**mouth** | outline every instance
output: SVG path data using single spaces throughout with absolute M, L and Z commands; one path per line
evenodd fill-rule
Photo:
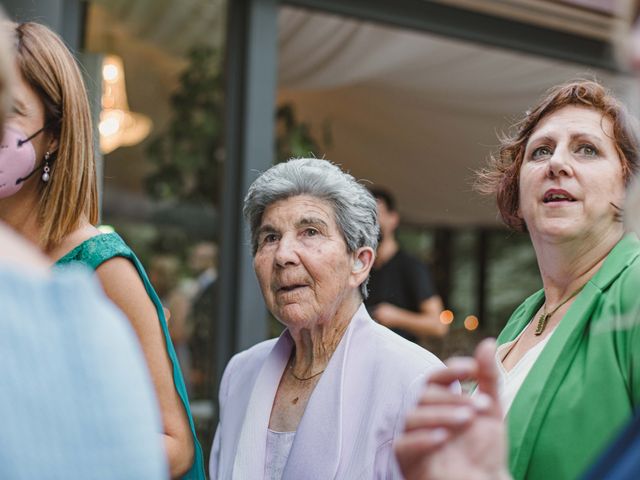
M 292 292 L 306 287 L 309 285 L 303 284 L 290 284 L 292 285 L 288 285 L 280 286 L 277 290 L 278 293 L 285 293 Z
M 570 194 L 566 190 L 554 189 L 549 189 L 545 194 L 543 198 L 543 203 L 548 204 L 548 203 L 569 202 L 574 202 L 577 200 Z

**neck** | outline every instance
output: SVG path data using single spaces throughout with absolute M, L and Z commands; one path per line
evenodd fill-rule
M 41 227 L 37 221 L 38 211 L 38 203 L 34 197 L 26 196 L 17 194 L 13 196 L 0 201 L 0 219 L 23 237 L 27 239 L 42 249 L 41 238 Z
M 96 234 L 97 230 L 83 217 L 79 222 L 78 227 L 57 244 L 47 247 L 46 243 L 42 238 L 42 226 L 38 219 L 38 202 L 36 196 L 27 196 L 16 195 L 0 201 L 0 220 L 4 222 L 23 237 L 38 247 L 53 263 L 86 238 Z
M 305 378 L 324 370 L 340 342 L 353 316 L 361 304 L 361 299 L 358 292 L 355 292 L 355 296 L 349 299 L 343 307 L 327 322 L 319 322 L 311 327 L 295 328 L 288 328 L 294 341 L 295 347 L 294 354 L 291 365 L 293 371 L 298 377 Z
M 557 305 L 563 301 L 577 289 L 584 285 L 600 268 L 606 257 L 623 235 L 622 227 L 619 232 L 613 235 L 604 235 L 594 242 L 589 242 L 582 239 L 573 239 L 567 241 L 548 243 L 532 235 L 532 239 L 542 279 L 546 302 L 550 306 Z
M 385 235 L 382 242 L 379 245 L 376 254 L 374 265 L 375 268 L 379 268 L 385 264 L 396 254 L 399 249 L 399 246 L 393 234 Z

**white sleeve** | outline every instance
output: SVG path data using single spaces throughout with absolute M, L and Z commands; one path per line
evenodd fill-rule
M 236 355 L 229 361 L 226 367 L 220 384 L 219 395 L 219 420 L 211 449 L 209 464 L 209 475 L 211 480 L 215 480 L 218 478 L 220 458 L 221 448 L 221 426 L 228 394 L 228 390 L 229 380 Z

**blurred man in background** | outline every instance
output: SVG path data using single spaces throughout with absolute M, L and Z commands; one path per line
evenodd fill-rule
M 377 252 L 375 263 L 370 275 L 369 286 L 369 296 L 364 303 L 374 319 L 407 339 L 416 343 L 425 339 L 444 336 L 448 331 L 448 325 L 441 323 L 439 316 L 443 309 L 443 303 L 436 291 L 429 271 L 423 263 L 400 249 L 395 234 L 400 222 L 394 198 L 389 192 L 376 187 L 370 191 L 376 199 L 381 238 Z

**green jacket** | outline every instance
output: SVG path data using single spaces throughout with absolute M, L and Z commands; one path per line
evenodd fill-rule
M 515 479 L 577 479 L 632 415 L 634 407 L 640 403 L 640 242 L 634 234 L 624 236 L 606 258 L 601 268 L 587 284 L 570 307 L 532 368 L 515 398 L 507 417 L 510 448 L 510 469 Z M 527 299 L 517 309 L 498 338 L 499 344 L 513 340 L 528 323 L 545 300 L 542 290 Z

